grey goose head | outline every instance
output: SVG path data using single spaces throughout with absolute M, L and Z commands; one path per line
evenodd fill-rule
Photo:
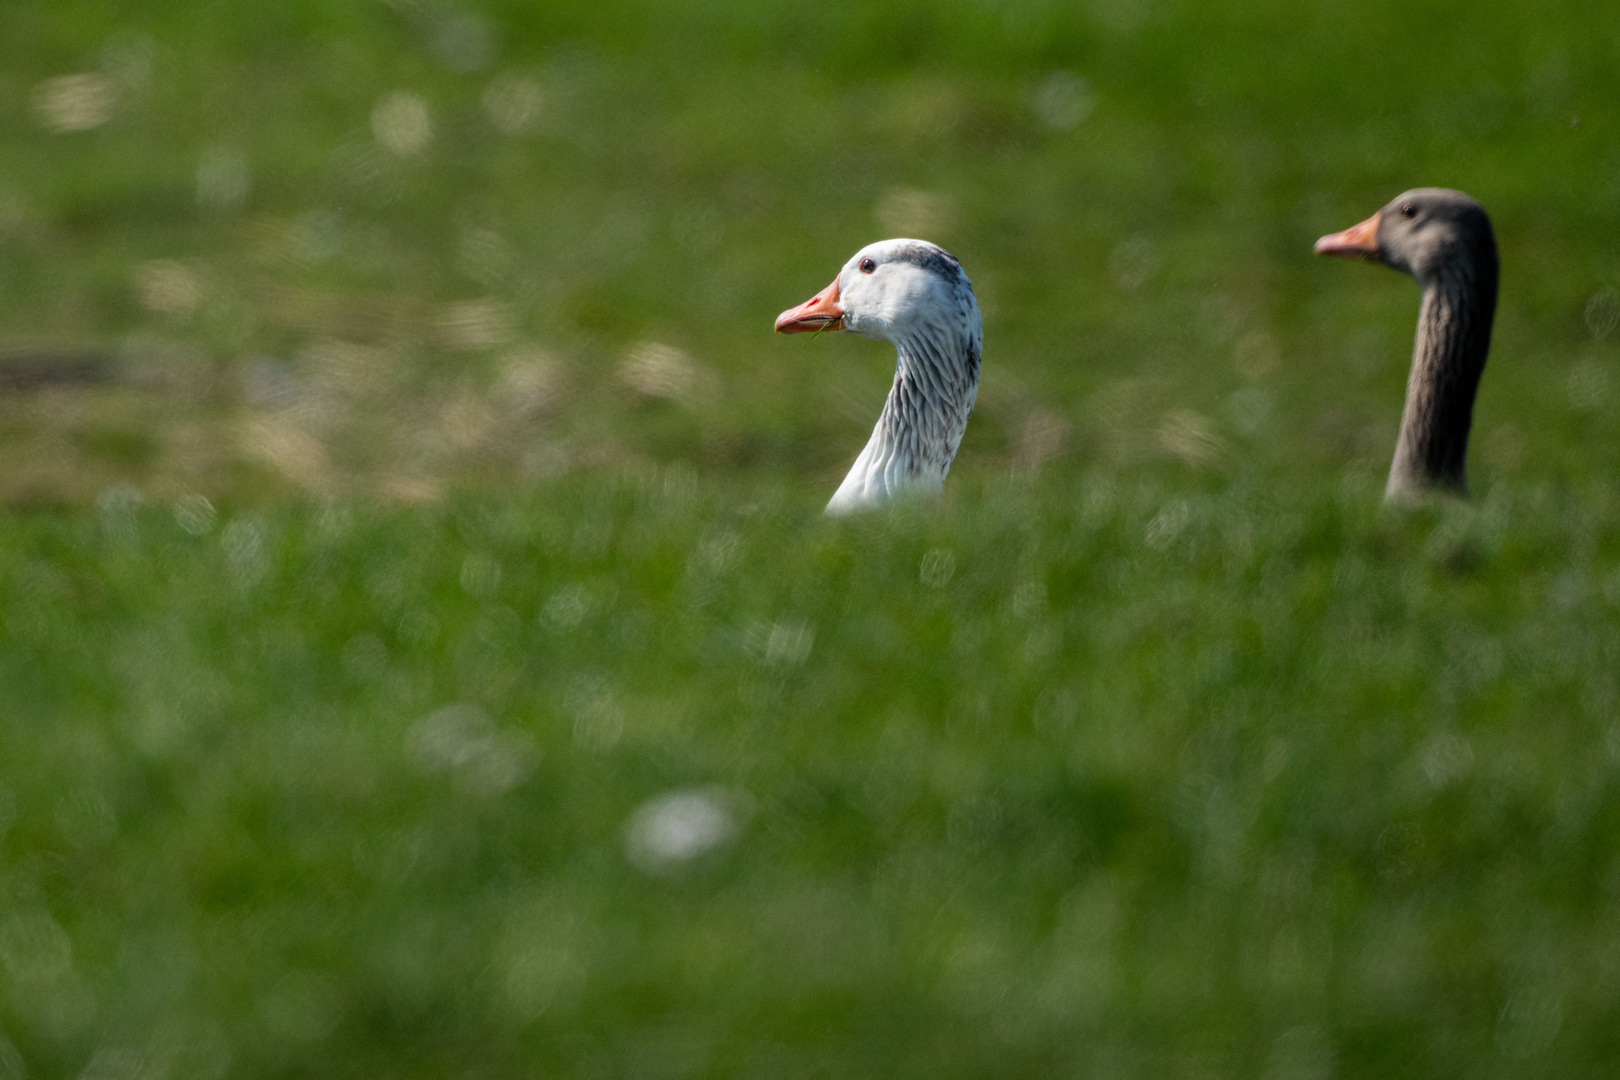
M 1450 272 L 1471 271 L 1487 263 L 1494 269 L 1497 257 L 1494 236 L 1488 215 L 1478 202 L 1462 192 L 1441 188 L 1419 188 L 1401 194 L 1367 220 L 1341 232 L 1322 237 L 1314 247 L 1318 254 L 1371 260 L 1410 275 L 1424 284 Z

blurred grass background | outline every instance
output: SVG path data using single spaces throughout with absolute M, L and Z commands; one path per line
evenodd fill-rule
M 0 46 L 0 894 L 0 1076 L 1262 1076 L 1602 1076 L 1620 1051 L 1620 505 L 1615 496 L 1620 160 L 1613 81 L 1620 31 L 1604 4 L 1008 3 L 475 3 L 12 3 Z M 961 256 L 986 312 L 985 383 L 943 506 L 833 524 L 817 514 L 875 420 L 892 371 L 887 347 L 846 338 L 772 339 L 770 319 L 823 286 L 856 247 L 887 235 L 924 235 Z M 1472 502 L 1391 518 L 1377 509 L 1403 390 L 1418 290 L 1391 272 L 1312 258 L 1311 240 L 1361 219 L 1407 186 L 1460 186 L 1491 210 L 1503 256 L 1502 308 L 1476 415 Z

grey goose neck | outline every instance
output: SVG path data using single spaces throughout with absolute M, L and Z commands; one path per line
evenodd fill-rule
M 1429 487 L 1466 493 L 1465 463 L 1474 403 L 1488 353 L 1497 294 L 1498 272 L 1494 244 L 1470 261 L 1450 263 L 1430 281 L 1425 282 L 1400 432 L 1385 494 L 1394 497 L 1416 494 Z

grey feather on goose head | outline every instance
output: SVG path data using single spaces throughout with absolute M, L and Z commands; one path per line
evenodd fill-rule
M 1482 206 L 1468 195 L 1451 189 L 1421 188 L 1403 193 L 1368 219 L 1344 231 L 1320 238 L 1314 247 L 1318 254 L 1371 260 L 1413 276 L 1424 288 L 1400 432 L 1386 488 L 1386 499 L 1400 502 L 1434 490 L 1466 493 L 1466 447 L 1478 385 L 1487 358 L 1498 289 L 1498 255 L 1491 223 Z
M 955 256 L 924 240 L 896 239 L 871 244 L 853 255 L 827 289 L 776 318 L 776 333 L 844 331 L 893 343 L 897 350 L 894 381 L 872 436 L 826 508 L 828 513 L 840 514 L 873 507 L 908 493 L 939 494 L 963 435 L 976 398 L 982 347 L 982 324 L 972 285 Z

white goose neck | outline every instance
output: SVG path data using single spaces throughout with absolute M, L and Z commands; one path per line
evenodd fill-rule
M 898 353 L 894 381 L 871 438 L 827 507 L 827 513 L 842 514 L 881 504 L 903 493 L 939 494 L 965 431 L 976 398 L 982 341 L 976 310 L 966 326 L 949 328 L 925 324 L 894 340 Z

